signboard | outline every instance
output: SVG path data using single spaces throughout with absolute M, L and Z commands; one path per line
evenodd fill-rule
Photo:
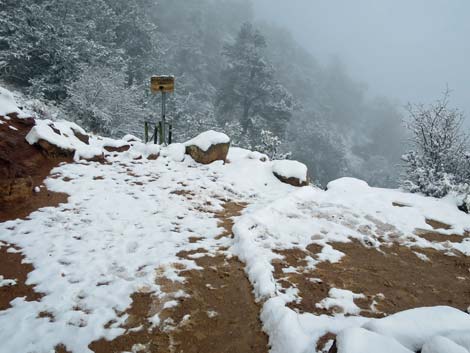
M 175 80 L 174 76 L 163 75 L 161 76 L 152 76 L 151 79 L 151 89 L 152 93 L 165 92 L 165 93 L 174 91 L 175 81 Z

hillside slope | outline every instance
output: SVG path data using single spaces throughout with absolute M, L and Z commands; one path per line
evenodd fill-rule
M 0 121 L 3 133 L 21 137 L 57 165 L 43 183 L 33 179 L 30 186 L 39 192 L 67 194 L 67 198 L 38 209 L 27 216 L 10 212 L 0 224 L 0 304 L 0 352 L 281 352 L 303 353 L 320 351 L 375 352 L 387 346 L 395 352 L 425 351 L 435 341 L 447 341 L 469 351 L 470 316 L 463 311 L 469 306 L 470 278 L 470 217 L 457 209 L 451 200 L 440 200 L 384 189 L 372 188 L 357 179 L 343 178 L 330 183 L 326 191 L 309 186 L 299 188 L 280 182 L 273 174 L 273 163 L 259 153 L 231 147 L 226 161 L 200 165 L 187 155 L 183 143 L 162 147 L 144 144 L 132 136 L 113 140 L 87 134 L 73 123 L 38 120 L 28 133 L 9 127 L 19 118 L 3 112 Z M 17 145 L 1 146 L 5 155 L 12 157 Z

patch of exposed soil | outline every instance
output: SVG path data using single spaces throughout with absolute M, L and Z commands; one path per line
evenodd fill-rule
M 432 229 L 442 229 L 447 230 L 452 228 L 451 226 L 447 224 L 436 220 L 430 219 L 426 219 L 425 222 L 432 227 L 434 228 Z
M 10 303 L 14 298 L 25 297 L 25 300 L 30 301 L 37 301 L 41 299 L 42 294 L 36 292 L 33 286 L 24 284 L 26 283 L 28 273 L 33 270 L 33 266 L 30 264 L 22 263 L 24 256 L 18 252 L 8 252 L 7 249 L 10 248 L 18 249 L 8 244 L 0 248 L 0 275 L 7 279 L 16 279 L 16 284 L 11 286 L 6 286 L 0 287 L 0 311 L 7 309 L 11 307 Z
M 235 258 L 228 258 L 222 253 L 215 256 L 207 255 L 194 260 L 203 270 L 185 270 L 181 265 L 179 275 L 185 278 L 184 284 L 174 282 L 159 276 L 157 282 L 167 295 L 159 298 L 149 293 L 138 293 L 133 295 L 133 303 L 126 313 L 130 316 L 126 324 L 126 333 L 112 341 L 100 340 L 91 344 L 89 348 L 98 353 L 105 353 L 137 350 L 141 348 L 145 352 L 172 353 L 176 352 L 195 353 L 203 352 L 208 353 L 266 353 L 268 349 L 268 338 L 262 331 L 259 316 L 259 307 L 254 300 L 251 286 L 245 275 L 242 263 Z M 238 216 L 245 205 L 231 202 L 226 202 L 223 210 L 215 215 L 220 221 L 219 225 L 225 229 L 223 236 L 231 236 L 233 221 L 229 218 Z M 203 248 L 188 252 L 181 252 L 177 255 L 183 259 L 191 259 L 192 254 L 205 252 Z M 160 326 L 152 328 L 147 319 L 159 312 Z M 163 308 L 171 300 L 176 300 L 179 305 Z M 181 289 L 190 296 L 175 296 L 176 292 Z M 138 330 L 131 330 L 137 326 Z
M 346 255 L 337 263 L 323 262 L 317 265 L 316 270 L 290 274 L 283 273 L 281 269 L 290 266 L 302 266 L 304 257 L 308 255 L 314 257 L 322 249 L 318 246 L 309 247 L 310 251 L 290 250 L 280 252 L 286 257 L 284 261 L 275 264 L 275 276 L 290 285 L 294 285 L 299 289 L 302 300 L 298 303 L 290 303 L 291 307 L 301 312 L 325 313 L 332 314 L 338 311 L 334 309 L 329 311 L 314 306 L 328 295 L 329 289 L 334 287 L 364 294 L 368 298 L 354 301 L 362 309 L 361 316 L 377 317 L 420 306 L 449 305 L 465 311 L 470 306 L 470 258 L 463 256 L 449 256 L 432 249 L 412 249 L 395 244 L 388 247 L 383 246 L 379 250 L 364 247 L 360 242 L 354 241 L 350 243 L 335 243 L 330 245 Z M 420 259 L 415 253 L 422 254 Z
M 69 195 L 64 193 L 60 193 L 49 191 L 45 187 L 41 187 L 39 192 L 35 192 L 27 199 L 20 203 L 6 206 L 5 208 L 0 207 L 0 222 L 4 222 L 10 220 L 19 218 L 24 219 L 33 212 L 41 208 L 46 207 L 53 207 L 57 206 L 62 203 L 66 203 Z
M 224 228 L 224 232 L 219 237 L 229 236 L 233 238 L 232 229 L 234 222 L 233 218 L 240 216 L 242 211 L 247 205 L 246 203 L 230 202 L 225 202 L 223 206 L 223 210 L 216 213 L 216 217 L 219 219 L 218 226 Z
M 426 230 L 422 229 L 416 229 L 414 233 L 418 236 L 432 242 L 444 242 L 449 241 L 455 243 L 460 243 L 465 239 L 470 237 L 470 233 L 465 231 L 464 235 L 450 234 L 444 234 L 439 232 Z

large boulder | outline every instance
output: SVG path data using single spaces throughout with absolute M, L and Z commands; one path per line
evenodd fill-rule
M 272 169 L 274 176 L 280 180 L 281 182 L 289 184 L 293 186 L 299 187 L 308 185 L 308 169 L 304 164 L 297 161 L 289 160 L 278 160 L 273 162 Z
M 220 160 L 225 162 L 228 152 L 230 144 L 230 138 L 224 134 L 210 130 L 203 133 L 185 143 L 186 151 L 185 149 L 186 154 L 190 155 L 196 162 L 204 164 L 209 164 L 215 161 Z

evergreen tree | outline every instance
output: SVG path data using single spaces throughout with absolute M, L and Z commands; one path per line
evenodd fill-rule
M 36 0 L 31 2 L 19 1 L 0 13 L 0 57 L 2 76 L 8 81 L 21 86 L 32 86 L 34 92 L 54 100 L 64 99 L 66 95 L 66 84 L 74 80 L 78 74 L 78 66 L 82 63 L 105 61 L 109 60 L 115 52 L 113 48 L 114 38 L 113 27 L 114 17 L 108 6 L 101 0 L 88 0 L 77 2 L 66 0 Z
M 259 31 L 255 30 L 251 24 L 245 23 L 241 28 L 234 42 L 224 46 L 223 54 L 227 61 L 227 65 L 221 74 L 221 84 L 217 93 L 216 106 L 222 120 L 236 119 L 240 124 L 243 134 L 248 135 L 249 139 L 253 145 L 258 138 L 262 128 L 266 128 L 278 136 L 284 137 L 286 126 L 292 114 L 294 103 L 293 96 L 275 79 L 275 71 L 273 67 L 264 56 L 264 51 L 267 45 L 266 40 Z

